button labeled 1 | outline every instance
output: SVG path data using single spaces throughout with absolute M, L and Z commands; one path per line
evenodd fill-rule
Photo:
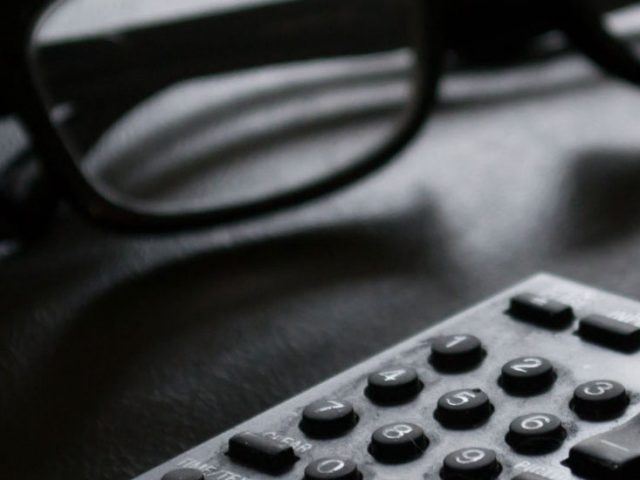
M 479 339 L 472 335 L 461 334 L 459 335 L 450 335 L 437 338 L 432 342 L 430 361 L 435 368 L 444 372 L 457 372 L 466 371 L 474 368 L 480 364 L 484 358 L 485 352 Z

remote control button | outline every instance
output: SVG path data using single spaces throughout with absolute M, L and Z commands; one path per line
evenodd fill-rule
M 633 351 L 640 348 L 640 328 L 635 325 L 617 320 L 601 315 L 592 315 L 581 320 L 578 333 L 585 340 L 612 348 L 624 351 Z
M 523 473 L 513 478 L 513 480 L 549 480 L 548 477 L 543 477 L 537 474 L 531 473 Z
M 608 420 L 618 417 L 623 414 L 629 403 L 629 397 L 625 389 L 620 383 L 608 380 L 599 380 L 585 383 L 579 386 L 575 389 L 573 398 L 571 405 L 574 411 L 582 418 L 588 420 Z
M 445 480 L 493 480 L 497 478 L 500 473 L 502 468 L 497 459 L 495 452 L 489 449 L 481 448 L 466 448 L 454 452 L 446 456 L 443 468 L 441 471 L 441 477 Z
M 530 293 L 523 293 L 512 298 L 510 304 L 509 312 L 512 316 L 552 329 L 561 329 L 567 327 L 574 317 L 572 308 L 568 305 L 554 300 Z
M 331 457 L 317 460 L 308 465 L 305 470 L 304 480 L 360 480 L 360 475 L 357 466 L 354 462 L 348 459 Z
M 557 450 L 562 444 L 566 436 L 566 432 L 562 425 L 560 419 L 553 415 L 547 414 L 536 413 L 518 417 L 510 424 L 509 431 L 506 437 L 507 443 L 516 451 L 523 454 L 539 454 L 548 453 Z
M 475 427 L 483 423 L 490 417 L 494 410 L 488 396 L 480 389 L 464 389 L 450 392 L 442 396 L 438 401 L 438 406 L 434 415 L 437 420 L 446 427 L 458 429 L 471 428 Z
M 367 396 L 376 403 L 385 404 L 396 404 L 408 402 L 416 397 L 422 389 L 423 385 L 419 378 L 415 369 L 408 367 L 390 367 L 371 374 L 368 378 L 368 386 L 366 390 Z
M 200 470 L 187 468 L 183 468 L 181 469 L 177 469 L 169 472 L 162 477 L 162 480 L 204 480 L 204 474 Z
M 358 419 L 352 404 L 346 401 L 332 400 L 319 400 L 305 407 L 303 413 L 300 427 L 307 435 L 317 438 L 328 438 L 340 436 L 354 428 L 357 423 Z
M 623 425 L 601 434 L 595 436 L 581 442 L 572 448 L 569 455 L 568 463 L 572 471 L 576 474 L 589 479 L 626 480 L 640 478 L 640 416 L 637 416 Z
M 229 446 L 228 455 L 234 460 L 238 462 L 268 473 L 277 472 L 281 472 L 289 468 L 298 460 L 292 447 L 281 442 L 250 432 L 245 432 L 234 435 L 229 441 Z
M 421 427 L 408 423 L 393 423 L 380 428 L 373 433 L 369 450 L 372 455 L 379 461 L 385 463 L 402 463 L 410 461 L 422 455 L 429 445 L 429 441 Z
M 482 361 L 485 354 L 480 341 L 476 336 L 464 335 L 453 335 L 440 337 L 435 339 L 432 344 L 430 361 L 434 367 L 441 371 L 450 372 L 464 371 L 469 370 L 479 365 Z
M 523 357 L 513 360 L 505 364 L 502 368 L 500 380 L 500 384 L 507 392 L 518 395 L 533 395 L 548 390 L 556 379 L 556 373 L 551 363 L 546 359 L 539 357 Z

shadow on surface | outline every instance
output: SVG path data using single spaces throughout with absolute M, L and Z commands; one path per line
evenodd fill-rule
M 586 152 L 577 156 L 574 161 L 574 167 L 569 173 L 566 185 L 568 200 L 562 220 L 566 226 L 562 230 L 566 236 L 561 243 L 567 248 L 591 248 L 614 242 L 628 236 L 636 234 L 640 229 L 640 151 L 607 149 L 603 149 Z
M 12 440 L 1 448 L 11 454 L 18 478 L 31 479 L 46 470 L 48 478 L 128 478 L 152 466 L 308 386 L 359 359 L 425 326 L 424 310 L 414 308 L 435 296 L 447 298 L 446 288 L 461 280 L 450 258 L 442 224 L 434 208 L 420 203 L 403 212 L 376 218 L 370 222 L 325 226 L 235 249 L 201 253 L 113 287 L 65 324 L 51 356 L 34 369 L 25 399 L 6 422 L 4 438 Z M 86 451 L 92 465 L 71 465 L 60 458 L 60 452 Z M 371 329 L 363 329 L 363 316 L 368 319 Z M 36 466 L 27 459 L 39 458 Z

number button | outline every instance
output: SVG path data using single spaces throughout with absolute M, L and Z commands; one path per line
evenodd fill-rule
M 483 448 L 466 448 L 454 452 L 446 456 L 443 467 L 441 471 L 441 477 L 446 480 L 493 480 L 497 478 L 500 473 L 502 468 L 497 459 L 495 452 L 491 450 Z
M 378 429 L 373 433 L 369 450 L 372 455 L 379 461 L 385 463 L 402 463 L 410 461 L 422 455 L 429 445 L 429 441 L 422 428 L 410 423 L 394 423 L 382 427 Z
M 438 406 L 434 415 L 437 420 L 446 427 L 453 429 L 463 429 L 476 427 L 485 422 L 490 417 L 494 410 L 494 408 L 486 394 L 481 389 L 464 389 L 450 392 L 442 396 L 438 401 Z
M 360 475 L 357 466 L 353 461 L 343 458 L 332 457 L 317 460 L 308 465 L 305 470 L 304 480 L 360 480 Z
M 309 436 L 315 438 L 331 438 L 340 436 L 351 430 L 357 424 L 358 418 L 352 404 L 348 402 L 339 400 L 328 399 L 317 401 L 305 407 L 300 424 L 300 428 Z
M 510 424 L 509 431 L 506 437 L 507 443 L 516 451 L 523 454 L 542 454 L 551 452 L 557 450 L 562 444 L 566 436 L 566 432 L 560 421 L 555 415 L 535 413 L 518 417 Z
M 522 357 L 511 361 L 503 365 L 499 384 L 508 392 L 514 395 L 534 395 L 546 391 L 552 386 L 556 379 L 556 374 L 552 364 L 547 359 L 532 356 L 530 357 Z
M 453 335 L 440 337 L 435 339 L 432 344 L 430 361 L 435 368 L 444 372 L 459 372 L 471 370 L 479 365 L 485 356 L 485 352 L 479 339 L 475 336 L 462 334 L 464 335 Z
M 163 476 L 161 480 L 204 480 L 204 474 L 200 471 L 196 469 L 184 468 L 182 469 L 177 469 L 169 472 Z
M 371 374 L 368 378 L 368 384 L 365 394 L 376 403 L 388 405 L 399 404 L 407 402 L 413 399 L 419 394 L 423 387 L 421 382 L 415 369 L 408 367 L 393 367 L 391 368 L 383 369 Z
M 579 386 L 575 389 L 571 406 L 576 413 L 582 418 L 588 420 L 608 420 L 618 417 L 623 414 L 629 403 L 629 397 L 627 391 L 620 383 L 608 380 L 599 380 L 585 383 Z

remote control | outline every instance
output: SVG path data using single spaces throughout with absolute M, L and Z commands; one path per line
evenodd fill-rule
M 545 274 L 540 274 L 372 358 L 165 463 L 140 476 L 136 480 L 251 480 L 277 479 L 316 480 L 397 480 L 401 479 L 494 480 L 640 479 L 640 352 L 640 303 Z

